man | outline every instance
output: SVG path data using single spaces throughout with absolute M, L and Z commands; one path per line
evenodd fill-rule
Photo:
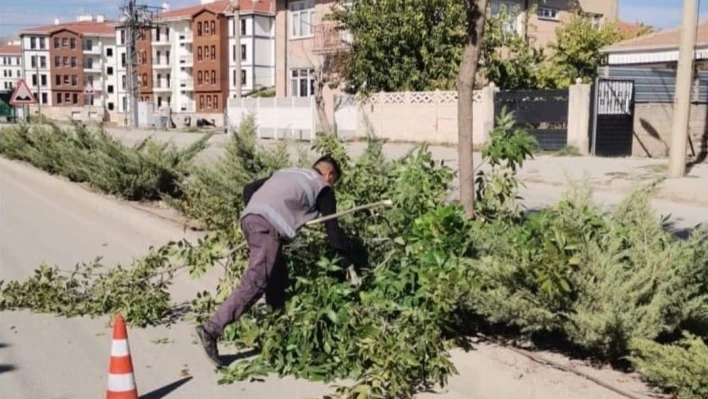
M 336 213 L 336 201 L 333 186 L 342 174 L 337 161 L 327 155 L 314 162 L 313 168 L 290 168 L 277 171 L 268 177 L 244 186 L 243 195 L 246 206 L 241 215 L 241 227 L 249 247 L 249 264 L 242 276 L 240 284 L 224 303 L 219 308 L 211 319 L 195 329 L 209 359 L 217 368 L 221 365 L 218 355 L 217 340 L 223 333 L 226 326 L 236 321 L 265 293 L 267 304 L 277 310 L 284 306 L 288 275 L 282 252 L 282 246 L 296 237 L 300 228 L 319 214 L 326 216 Z M 341 256 L 340 266 L 346 269 L 352 265 L 349 245 L 335 218 L 324 222 L 330 245 Z M 356 277 L 351 275 L 353 282 Z

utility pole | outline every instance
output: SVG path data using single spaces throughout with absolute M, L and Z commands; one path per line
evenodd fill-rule
M 683 177 L 686 172 L 687 137 L 689 132 L 690 103 L 693 74 L 693 65 L 696 37 L 697 15 L 697 6 L 698 0 L 684 0 L 683 7 L 683 18 L 681 30 L 679 54 L 674 101 L 672 137 L 670 150 L 669 169 L 669 177 Z
M 138 68 L 136 46 L 138 40 L 144 38 L 144 32 L 155 27 L 154 21 L 154 17 L 162 8 L 141 4 L 137 4 L 136 0 L 125 0 L 121 8 L 122 14 L 122 22 L 120 27 L 126 31 L 127 65 L 127 89 L 129 97 L 129 106 L 131 117 L 131 125 L 134 129 L 138 127 L 138 79 L 137 66 Z
M 38 117 L 41 123 L 41 115 L 42 117 L 41 110 L 41 80 L 39 71 L 39 67 L 40 57 L 38 53 L 34 56 L 35 60 L 35 71 L 37 82 L 37 97 L 38 113 Z
M 234 33 L 236 46 L 235 63 L 235 73 L 236 98 L 239 102 L 239 108 L 242 95 L 241 78 L 241 30 L 240 7 L 238 0 L 231 0 L 231 5 L 233 10 L 234 20 Z M 230 85 L 227 83 L 225 88 L 224 89 L 225 96 L 223 116 L 224 122 L 224 133 L 228 135 L 229 131 L 228 104 L 230 90 L 228 89 Z M 227 82 L 230 80 L 227 77 Z

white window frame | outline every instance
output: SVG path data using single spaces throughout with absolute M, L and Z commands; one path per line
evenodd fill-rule
M 543 7 L 539 6 L 537 10 L 537 17 L 542 20 L 559 21 L 558 13 L 559 11 L 558 9 L 550 7 Z
M 310 38 L 314 36 L 315 14 L 315 4 L 314 0 L 292 1 L 289 6 L 289 12 L 290 16 L 289 21 L 290 27 L 290 38 L 295 39 Z
M 309 97 L 314 95 L 315 68 L 294 68 L 290 70 L 290 95 L 294 97 Z M 304 80 L 308 82 L 306 87 L 309 93 L 304 93 L 305 95 L 301 92 L 302 82 Z

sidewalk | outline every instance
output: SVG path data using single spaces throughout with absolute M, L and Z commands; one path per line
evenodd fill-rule
M 568 186 L 571 181 L 587 181 L 594 190 L 618 194 L 629 194 L 637 185 L 646 184 L 666 176 L 668 159 L 616 158 L 602 158 L 585 156 L 565 157 L 550 155 L 539 155 L 527 161 L 519 172 L 522 182 L 543 184 L 555 186 Z M 686 177 L 675 179 L 666 179 L 660 185 L 656 197 L 676 202 L 684 202 L 708 207 L 708 163 L 702 163 L 692 167 Z M 142 132 L 119 129 L 113 133 L 128 143 L 135 143 L 149 133 L 159 140 L 169 140 L 180 146 L 187 145 L 195 141 L 200 137 L 200 133 L 150 131 Z M 435 159 L 442 160 L 454 170 L 458 169 L 457 148 L 448 146 L 429 146 Z M 211 147 L 205 151 L 203 158 L 212 161 L 222 154 L 227 137 L 222 134 L 216 134 L 210 141 Z M 417 146 L 414 144 L 389 143 L 384 146 L 384 153 L 391 158 L 399 158 Z M 355 157 L 364 151 L 366 144 L 362 142 L 347 143 L 350 154 Z M 481 164 L 482 158 L 480 153 L 474 153 L 475 168 Z M 265 145 L 276 143 L 272 140 L 262 140 Z M 310 148 L 310 143 L 300 143 L 304 147 Z M 487 165 L 482 165 L 481 170 L 488 170 Z
M 521 182 L 543 184 L 555 186 L 568 186 L 571 181 L 586 181 L 597 191 L 619 194 L 629 194 L 637 185 L 646 184 L 666 176 L 668 159 L 612 158 L 597 158 L 585 156 L 572 157 L 563 157 L 551 155 L 540 155 L 526 162 L 520 172 Z M 691 168 L 686 177 L 674 179 L 665 179 L 659 186 L 658 198 L 678 202 L 684 202 L 708 207 L 708 163 L 702 163 Z M 108 128 L 107 130 L 129 145 L 134 144 L 147 136 L 151 136 L 160 141 L 171 141 L 179 147 L 189 145 L 201 137 L 201 133 L 192 133 L 173 131 L 131 130 Z M 198 157 L 205 162 L 213 162 L 221 156 L 227 139 L 224 134 L 218 134 L 210 139 L 210 147 Z M 457 149 L 453 147 L 439 146 L 429 146 L 434 158 L 442 160 L 454 170 L 458 170 Z M 391 158 L 401 157 L 417 145 L 411 144 L 390 143 L 384 146 L 384 153 Z M 354 142 L 346 144 L 352 156 L 356 157 L 364 151 L 366 144 L 362 142 Z M 482 161 L 480 153 L 474 153 L 475 167 L 479 167 Z M 263 140 L 264 145 L 274 144 L 274 140 Z M 300 143 L 304 147 L 309 148 L 311 143 Z M 487 165 L 482 165 L 481 170 L 488 170 Z

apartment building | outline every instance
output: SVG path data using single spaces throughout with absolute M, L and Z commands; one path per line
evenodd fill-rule
M 19 42 L 11 42 L 0 46 L 0 92 L 12 92 L 16 86 L 17 82 L 22 78 L 22 68 L 21 47 Z
M 52 25 L 27 29 L 20 32 L 21 50 L 23 65 L 22 75 L 43 108 L 42 112 L 50 117 L 63 118 L 77 112 L 78 108 L 86 106 L 94 107 L 91 117 L 100 118 L 102 110 L 109 112 L 114 110 L 117 98 L 112 78 L 115 72 L 115 22 L 105 20 L 101 15 L 97 17 L 82 15 L 72 22 L 62 23 L 56 19 Z
M 138 45 L 139 100 L 153 103 L 156 108 L 168 103 L 174 113 L 193 114 L 222 114 L 228 98 L 237 96 L 236 56 L 241 57 L 241 95 L 257 89 L 275 86 L 275 15 L 274 0 L 239 0 L 239 22 L 236 23 L 235 4 L 231 1 L 216 1 L 202 0 L 199 5 L 171 10 L 166 4 L 156 19 L 157 27 L 141 35 Z M 119 28 L 116 32 L 116 41 L 121 62 L 118 71 L 120 81 L 119 92 L 119 112 L 125 112 L 128 106 L 128 97 L 126 89 L 125 32 Z M 236 43 L 237 32 L 240 37 L 240 43 Z

